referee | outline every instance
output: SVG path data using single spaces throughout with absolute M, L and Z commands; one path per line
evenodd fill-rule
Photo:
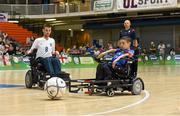
M 124 23 L 124 30 L 123 28 L 120 32 L 120 34 L 119 38 L 121 38 L 125 36 L 127 36 L 131 38 L 131 46 L 133 46 L 133 43 L 136 38 L 136 33 L 134 29 L 132 27 L 131 29 L 131 24 L 130 20 L 125 20 Z

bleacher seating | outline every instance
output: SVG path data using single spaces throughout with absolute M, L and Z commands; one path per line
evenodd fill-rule
M 37 37 L 37 34 L 35 34 L 32 32 L 26 29 L 19 25 L 14 23 L 4 22 L 0 22 L 0 29 L 1 31 L 6 33 L 10 36 L 12 37 L 17 41 L 22 44 L 25 44 L 26 43 L 26 39 L 27 37 L 31 37 L 32 36 Z

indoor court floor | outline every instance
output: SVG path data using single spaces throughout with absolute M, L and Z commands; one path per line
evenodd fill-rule
M 141 95 L 134 96 L 129 93 L 119 93 L 112 97 L 108 97 L 104 95 L 95 95 L 91 96 L 83 94 L 78 94 L 68 93 L 60 100 L 49 100 L 46 94 L 46 92 L 37 88 L 29 89 L 24 88 L 24 78 L 26 71 L 22 70 L 16 71 L 17 70 L 9 71 L 0 71 L 0 115 L 5 116 L 22 116 L 26 115 L 33 116 L 31 115 L 52 116 L 64 116 L 66 115 L 77 116 L 81 115 L 82 116 L 107 115 L 112 116 L 116 115 L 119 116 L 180 116 L 180 66 L 168 65 L 170 66 L 140 66 L 138 76 L 142 78 L 145 83 L 145 91 L 143 91 Z M 72 79 L 91 78 L 95 77 L 96 68 L 82 68 L 78 69 L 72 68 L 74 69 L 63 69 L 72 75 Z

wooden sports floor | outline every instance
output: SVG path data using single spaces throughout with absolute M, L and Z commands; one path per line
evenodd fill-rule
M 68 115 L 73 116 L 93 116 L 97 115 L 120 116 L 180 116 L 180 66 L 140 66 L 138 76 L 144 79 L 145 85 L 145 90 L 142 94 L 138 96 L 134 96 L 128 93 L 120 93 L 113 97 L 108 97 L 104 95 L 95 95 L 91 96 L 83 94 L 76 94 L 68 93 L 60 100 L 49 100 L 46 95 L 46 92 L 37 88 L 29 89 L 24 88 L 24 81 L 25 71 L 0 71 L 0 115 L 5 116 L 26 116 L 24 115 L 33 116 L 64 116 Z M 72 79 L 83 78 L 90 78 L 95 77 L 95 68 L 82 68 L 78 69 L 64 69 L 72 75 Z

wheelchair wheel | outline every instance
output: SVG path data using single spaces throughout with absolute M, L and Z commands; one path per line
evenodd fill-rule
M 132 86 L 131 93 L 134 95 L 140 95 L 142 90 L 143 90 L 143 84 L 142 80 L 138 79 L 135 79 Z
M 106 94 L 110 97 L 113 97 L 115 95 L 115 91 L 112 89 L 108 89 L 110 90 L 107 90 Z
M 25 82 L 26 88 L 32 88 L 33 82 L 31 69 L 30 71 L 29 69 L 25 76 Z

